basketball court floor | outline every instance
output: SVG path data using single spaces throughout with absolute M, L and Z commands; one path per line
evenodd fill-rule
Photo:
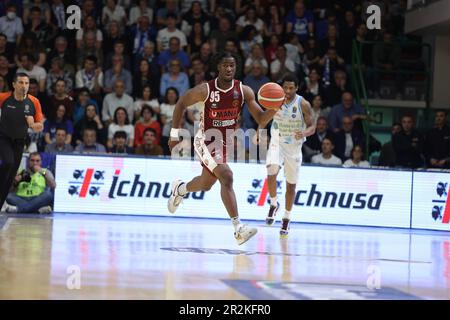
M 259 227 L 258 235 L 240 247 L 233 238 L 231 223 L 227 220 L 197 219 L 188 218 L 65 214 L 55 214 L 50 216 L 0 215 L 0 299 L 195 299 L 203 300 L 226 299 L 284 299 L 450 299 L 450 235 L 446 232 L 304 224 L 292 223 L 290 238 L 279 240 L 279 222 L 271 227 L 264 226 L 262 222 L 250 221 L 248 223 Z

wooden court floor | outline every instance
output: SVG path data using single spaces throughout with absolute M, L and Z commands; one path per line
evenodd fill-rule
M 258 234 L 244 245 L 238 246 L 234 240 L 231 223 L 227 220 L 100 215 L 55 214 L 50 216 L 0 215 L 0 299 L 197 299 L 201 300 L 226 299 L 450 299 L 450 236 L 448 232 L 414 231 L 395 229 L 302 224 L 292 224 L 290 238 L 281 240 L 278 233 L 279 223 L 267 228 L 260 222 L 250 221 L 249 224 L 258 226 Z

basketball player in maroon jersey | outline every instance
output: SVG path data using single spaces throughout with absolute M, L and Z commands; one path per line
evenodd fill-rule
M 254 119 L 260 124 L 265 126 L 274 116 L 277 110 L 263 110 L 256 102 L 254 93 L 250 87 L 243 85 L 241 81 L 234 79 L 236 68 L 236 60 L 230 53 L 221 53 L 218 58 L 218 77 L 206 83 L 200 84 L 186 92 L 177 103 L 173 115 L 172 128 L 170 134 L 169 146 L 172 150 L 179 141 L 179 129 L 183 113 L 186 107 L 199 103 L 202 107 L 200 114 L 200 125 L 194 139 L 194 149 L 200 160 L 203 167 L 202 174 L 186 183 L 180 180 L 175 180 L 172 185 L 172 194 L 168 202 L 168 209 L 173 214 L 182 201 L 184 195 L 189 192 L 208 191 L 218 180 L 221 185 L 221 194 L 222 200 L 234 226 L 234 235 L 239 245 L 244 243 L 257 233 L 257 229 L 241 224 L 239 217 L 235 194 L 233 187 L 233 174 L 226 161 L 227 147 L 232 148 L 230 129 L 234 132 L 245 101 L 249 110 Z M 212 130 L 208 132 L 221 132 L 221 139 L 217 140 L 217 134 L 214 141 L 207 141 L 206 136 L 207 130 Z

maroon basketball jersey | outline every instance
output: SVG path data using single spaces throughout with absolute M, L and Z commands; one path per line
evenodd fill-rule
M 241 81 L 237 80 L 233 80 L 233 85 L 229 88 L 225 90 L 218 88 L 217 83 L 217 78 L 212 80 L 207 83 L 208 89 L 208 96 L 204 103 L 204 107 L 202 123 L 203 129 L 205 131 L 213 128 L 221 131 L 224 137 L 226 137 L 226 130 L 231 129 L 235 130 L 244 100 L 242 85 Z

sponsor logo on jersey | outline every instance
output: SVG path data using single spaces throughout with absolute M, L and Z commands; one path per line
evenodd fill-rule
M 234 120 L 236 119 L 232 119 L 230 120 L 213 120 L 213 126 L 216 127 L 225 127 L 234 125 L 236 121 Z
M 238 99 L 239 95 L 239 92 L 236 90 L 234 90 L 233 93 L 233 99 L 236 99 L 234 100 Z
M 237 117 L 239 113 L 239 110 L 234 108 L 229 108 L 227 109 L 222 109 L 214 110 L 210 110 L 209 114 L 210 118 L 215 119 L 222 120 L 233 119 Z
M 234 108 L 235 107 L 238 107 L 240 103 L 239 104 L 239 100 L 233 100 L 232 104 Z

